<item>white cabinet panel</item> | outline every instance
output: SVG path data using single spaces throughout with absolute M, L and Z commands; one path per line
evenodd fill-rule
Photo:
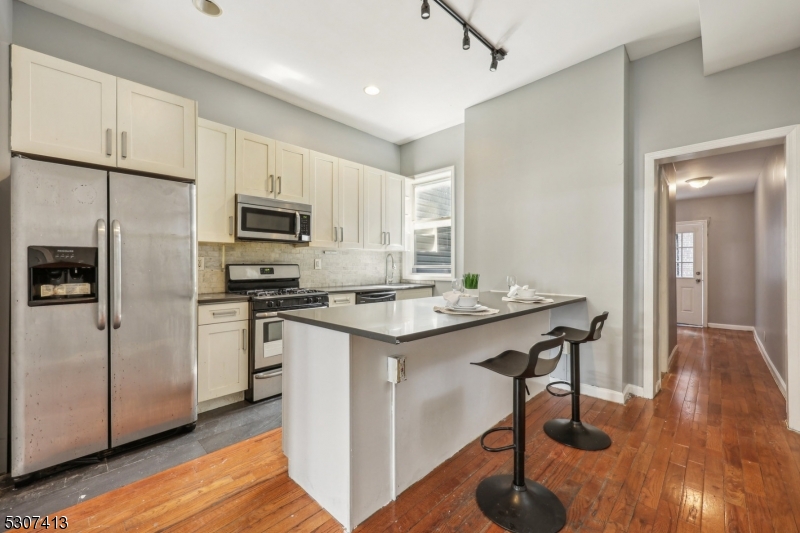
M 206 304 L 198 306 L 198 324 L 201 325 L 245 320 L 248 316 L 249 306 L 249 302 L 229 302 L 231 303 L 210 304 Z
M 355 293 L 331 293 L 329 296 L 329 307 L 337 307 L 355 305 L 355 301 L 356 297 Z
M 197 113 L 196 103 L 192 100 L 119 78 L 117 82 L 117 117 L 118 141 L 117 166 L 121 168 L 176 177 L 195 180 L 196 117 Z
M 197 188 L 197 228 L 198 242 L 234 243 L 235 189 L 235 129 L 230 127 L 199 118 L 197 146 L 198 153 Z
M 275 197 L 275 140 L 237 129 L 236 134 L 236 193 L 262 197 Z
M 377 169 L 365 166 L 364 171 L 364 247 L 367 249 L 384 249 L 385 245 L 384 214 L 384 185 L 386 173 Z
M 403 224 L 404 178 L 398 175 L 387 173 L 385 178 L 384 225 L 386 236 L 386 250 L 403 250 Z
M 340 224 L 339 193 L 339 160 L 335 157 L 311 151 L 310 156 L 311 162 L 310 179 L 312 214 L 312 235 L 311 246 L 332 248 L 338 246 Z
M 204 401 L 245 390 L 248 386 L 248 368 L 247 345 L 249 341 L 249 320 L 203 325 L 198 327 L 198 402 Z
M 359 249 L 364 248 L 364 166 L 356 163 L 340 159 L 339 164 L 339 224 L 340 228 L 339 247 L 347 249 Z
M 281 142 L 276 142 L 276 163 L 275 167 L 276 179 L 276 198 L 282 200 L 308 204 L 310 200 L 310 173 L 309 168 L 310 150 Z
M 11 148 L 14 151 L 107 166 L 116 166 L 116 77 L 17 46 L 11 46 L 12 87 L 12 107 Z

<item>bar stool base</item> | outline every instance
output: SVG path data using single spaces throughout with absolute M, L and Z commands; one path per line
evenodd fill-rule
M 476 499 L 479 507 L 485 516 L 504 529 L 516 533 L 555 533 L 563 528 L 566 522 L 566 509 L 555 494 L 540 484 L 529 479 L 525 479 L 526 491 L 518 491 L 513 488 L 513 475 L 499 475 L 484 479 L 479 485 L 476 491 Z
M 598 451 L 608 448 L 612 442 L 610 437 L 601 430 L 591 425 L 580 422 L 574 422 L 568 419 L 554 419 L 544 423 L 544 430 L 547 435 L 554 440 L 567 446 L 586 451 Z

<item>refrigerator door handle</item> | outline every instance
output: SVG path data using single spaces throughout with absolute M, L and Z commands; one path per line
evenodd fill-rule
M 112 247 L 112 263 L 113 273 L 112 286 L 113 292 L 112 296 L 113 300 L 113 328 L 117 329 L 121 326 L 122 314 L 122 310 L 121 295 L 122 291 L 121 268 L 121 228 L 118 220 L 112 221 L 112 234 L 113 238 Z
M 107 267 L 106 263 L 107 255 L 107 243 L 106 224 L 104 219 L 98 219 L 96 226 L 98 254 L 98 268 L 97 285 L 98 304 L 97 327 L 100 330 L 104 330 L 106 326 L 107 316 Z

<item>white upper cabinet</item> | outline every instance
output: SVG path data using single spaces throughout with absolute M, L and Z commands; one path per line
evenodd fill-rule
M 195 179 L 195 145 L 197 109 L 194 101 L 126 80 L 117 78 L 117 120 L 118 138 L 117 167 L 187 179 Z
M 364 166 L 364 247 L 367 249 L 384 249 L 385 245 L 385 231 L 383 226 L 384 216 L 384 188 L 386 172 L 368 166 Z
M 275 167 L 276 181 L 276 198 L 280 200 L 308 204 L 310 200 L 310 150 L 281 142 L 277 142 Z
M 276 142 L 272 139 L 236 129 L 236 193 L 262 197 L 274 197 L 276 189 L 275 172 Z
M 14 45 L 11 49 L 12 85 L 12 110 L 11 147 L 13 151 L 106 166 L 116 166 L 116 77 Z
M 339 187 L 339 158 L 316 152 L 310 151 L 310 188 L 312 211 L 312 225 L 311 246 L 322 247 L 337 247 L 340 236 Z
M 403 226 L 404 212 L 403 208 L 404 194 L 404 186 L 405 178 L 396 174 L 387 173 L 385 180 L 384 227 L 386 234 L 386 250 L 403 250 Z
M 234 242 L 235 190 L 235 160 L 236 132 L 234 128 L 199 118 L 197 144 L 198 155 L 197 184 L 197 229 L 198 241 L 205 242 L 230 243 Z
M 350 161 L 339 159 L 339 224 L 340 228 L 339 239 L 339 247 L 347 249 L 359 249 L 364 248 L 364 166 Z

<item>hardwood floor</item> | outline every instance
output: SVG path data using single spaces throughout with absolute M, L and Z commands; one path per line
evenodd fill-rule
M 540 394 L 527 403 L 527 476 L 553 489 L 568 508 L 567 532 L 751 532 L 800 533 L 800 436 L 785 428 L 785 403 L 757 349 L 750 332 L 680 328 L 678 354 L 655 402 L 636 398 L 623 406 L 587 397 L 581 401 L 585 420 L 604 428 L 614 440 L 612 447 L 600 453 L 583 452 L 560 446 L 541 433 L 545 420 L 569 414 L 569 399 Z M 286 475 L 286 460 L 280 452 L 281 431 L 274 430 L 64 510 L 72 531 L 106 530 L 125 531 L 309 531 L 341 531 L 341 527 Z M 474 441 L 355 530 L 359 532 L 496 532 L 503 531 L 485 519 L 473 501 L 476 484 L 487 475 L 511 472 L 511 453 L 486 453 Z

